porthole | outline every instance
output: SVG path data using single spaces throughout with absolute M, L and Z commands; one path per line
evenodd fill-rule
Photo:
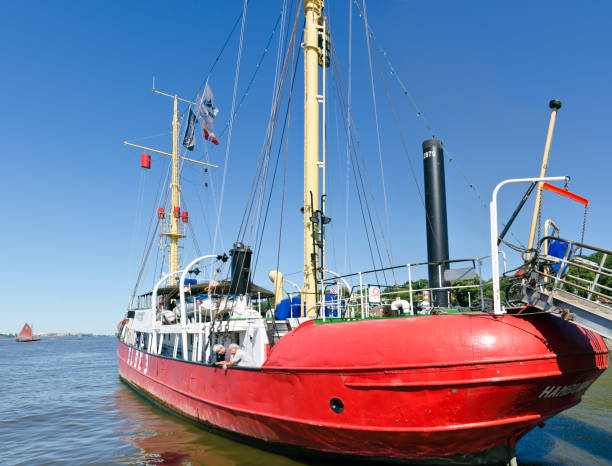
M 337 398 L 332 398 L 330 401 L 330 407 L 334 412 L 339 414 L 340 413 L 344 410 L 344 405 L 341 399 Z

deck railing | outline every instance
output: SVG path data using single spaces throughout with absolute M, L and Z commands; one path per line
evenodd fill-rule
M 533 270 L 540 279 L 540 286 L 553 290 L 562 289 L 592 301 L 598 301 L 603 304 L 612 305 L 612 251 L 582 243 L 547 235 L 538 242 L 538 253 L 534 260 Z M 562 246 L 556 251 L 551 251 L 551 247 L 555 243 Z M 560 255 L 558 251 L 564 251 Z
M 334 274 L 318 284 L 317 317 L 325 320 L 330 318 L 359 319 L 407 314 L 414 315 L 436 312 L 438 306 L 431 300 L 436 292 L 445 291 L 449 307 L 465 311 L 491 311 L 492 293 L 487 293 L 491 288 L 491 282 L 482 280 L 485 263 L 491 260 L 489 256 L 479 258 L 461 259 L 434 263 L 422 262 L 371 270 L 344 275 Z M 437 267 L 439 281 L 443 286 L 436 287 L 430 286 L 428 279 L 428 270 L 431 265 Z M 299 293 L 289 293 L 289 296 L 299 296 Z M 505 256 L 502 257 L 505 271 Z

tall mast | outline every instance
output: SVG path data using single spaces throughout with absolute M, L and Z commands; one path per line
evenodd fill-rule
M 178 167 L 178 153 L 179 149 L 178 144 L 179 122 L 178 121 L 178 95 L 173 96 L 174 101 L 172 126 L 173 132 L 172 171 L 171 196 L 171 215 L 170 213 L 171 227 L 170 231 L 163 234 L 170 239 L 169 262 L 169 273 L 174 274 L 178 271 L 178 238 L 182 238 L 186 235 L 179 233 L 179 218 L 175 213 L 180 207 L 180 189 Z M 173 275 L 175 281 L 179 279 Z
M 316 316 L 316 264 L 319 253 L 319 246 L 317 242 L 317 224 L 313 226 L 312 217 L 319 208 L 319 133 L 318 64 L 320 50 L 318 46 L 319 22 L 323 5 L 323 0 L 305 0 L 304 58 L 304 190 L 303 204 L 304 216 L 304 282 L 302 290 L 302 301 L 305 306 L 305 313 L 309 316 Z

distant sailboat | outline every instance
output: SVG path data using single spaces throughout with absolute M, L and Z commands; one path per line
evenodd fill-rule
M 26 323 L 19 334 L 15 339 L 16 342 L 29 342 L 40 341 L 40 338 L 33 337 L 32 329 L 30 325 Z

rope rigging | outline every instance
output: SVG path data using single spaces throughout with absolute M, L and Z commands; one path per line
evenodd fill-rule
M 281 101 L 280 97 L 285 85 L 290 63 L 293 59 L 292 51 L 294 47 L 300 10 L 298 8 L 295 17 L 290 41 L 286 44 L 281 73 L 275 92 L 271 112 L 258 162 L 256 166 L 256 170 L 253 178 L 237 236 L 237 241 L 249 244 L 261 199 L 262 191 L 267 176 L 267 172 L 274 135 L 279 114 L 279 109 Z M 251 225 L 248 238 L 245 240 L 249 223 Z
M 347 112 L 340 111 L 344 122 L 343 127 L 345 131 L 347 143 L 349 147 L 350 161 L 354 179 L 365 231 L 371 260 L 374 269 L 378 268 L 374 257 L 368 224 L 365 214 L 367 210 L 372 230 L 372 234 L 376 242 L 376 236 L 372 223 L 370 211 L 367 205 L 367 199 L 365 193 L 365 188 L 361 174 L 361 170 L 356 170 L 356 159 L 357 161 L 357 168 L 359 168 L 359 164 L 355 154 L 355 145 L 353 139 L 353 131 L 351 131 L 351 120 Z M 336 84 L 336 96 L 338 99 L 340 108 L 343 109 L 347 108 L 343 105 L 343 101 L 338 80 L 334 75 L 334 81 Z M 381 257 L 377 242 L 376 243 L 377 253 L 380 260 L 381 269 L 383 266 Z M 364 201 L 366 204 L 366 208 L 364 211 Z M 334 64 L 337 61 L 332 58 Z M 358 180 L 362 181 L 360 186 Z M 333 55 L 333 47 L 332 52 Z
M 244 0 L 240 36 L 234 82 L 234 86 L 232 100 L 232 105 L 230 115 L 230 122 L 227 141 L 220 195 L 218 208 L 217 219 L 213 241 L 212 250 L 215 250 L 216 246 L 216 242 L 219 232 L 222 212 L 226 178 L 231 144 L 236 99 L 236 95 L 239 77 L 244 35 L 244 31 L 248 0 Z
M 151 213 L 149 225 L 147 231 L 145 245 L 141 259 L 139 270 L 137 277 L 128 305 L 130 307 L 136 294 L 150 254 L 152 242 L 159 226 L 159 220 L 157 216 Z M 163 170 L 160 174 L 160 182 L 163 175 L 164 177 L 163 182 L 158 183 L 158 190 L 155 198 L 158 198 L 158 204 L 163 194 L 162 187 L 166 184 L 170 174 L 170 165 L 168 165 L 165 176 Z M 168 196 L 168 192 L 166 190 L 164 204 L 166 201 Z
M 416 172 L 413 163 L 409 156 L 404 136 L 400 126 L 396 110 L 395 109 L 378 56 L 374 55 L 385 91 L 388 103 L 391 108 L 395 124 L 401 139 L 403 149 L 407 157 L 414 182 L 418 192 L 420 201 L 425 211 L 429 228 L 433 230 L 430 219 L 425 208 L 424 198 L 420 184 L 416 176 Z M 399 76 L 392 64 L 386 51 L 382 47 L 378 46 L 378 51 L 388 65 L 391 75 L 393 75 L 400 86 L 404 95 L 408 97 L 417 113 L 417 117 L 421 118 L 432 135 L 434 134 L 432 127 L 425 115 L 418 106 L 415 100 Z M 375 49 L 376 41 L 376 37 L 367 20 L 367 16 L 365 6 L 365 0 L 363 0 L 363 11 L 356 0 L 354 0 L 360 12 L 360 17 L 362 17 L 367 30 L 369 39 L 368 43 Z M 477 188 L 467 176 L 459 165 L 455 163 L 455 165 L 467 184 L 475 193 L 483 208 L 488 209 L 487 205 L 483 200 Z M 452 163 L 455 159 L 450 156 L 450 152 L 446 149 L 445 153 L 449 162 Z M 517 241 L 522 247 L 522 242 L 515 236 L 514 232 L 509 232 Z M 368 54 L 371 47 L 368 46 Z M 448 148 L 445 143 L 445 148 Z
M 343 119 L 345 124 L 343 125 L 347 134 L 347 140 L 350 139 L 349 145 L 352 147 L 353 156 L 354 173 L 359 178 L 364 196 L 363 200 L 365 203 L 371 226 L 373 238 L 375 243 L 381 267 L 384 268 L 384 264 L 380 252 L 377 237 L 371 216 L 371 212 L 366 193 L 365 184 L 363 180 L 364 174 L 372 201 L 375 215 L 379 226 L 382 239 L 389 262 L 391 263 L 391 258 L 389 248 L 376 203 L 371 182 L 366 169 L 365 159 L 361 150 L 359 139 L 356 135 L 356 130 L 352 115 L 345 104 L 346 100 L 340 72 L 336 64 L 338 60 L 333 43 L 331 48 L 334 80 L 336 87 Z M 362 171 L 359 159 L 364 167 Z M 359 189 L 359 184 L 356 188 Z
M 210 67 L 206 77 L 194 95 L 194 98 L 201 92 L 212 73 L 214 69 L 218 63 L 230 40 L 237 28 L 238 24 L 243 23 L 246 15 L 246 7 L 250 0 L 245 0 L 243 7 L 240 14 L 235 21 L 233 26 L 228 35 L 221 48 Z
M 272 31 L 265 45 L 264 50 L 257 63 L 255 67 L 255 70 L 252 75 L 245 90 L 240 99 L 234 113 L 234 118 L 243 105 L 245 100 L 248 95 L 251 88 L 255 81 L 257 74 L 261 67 L 266 56 L 269 51 L 269 48 L 275 34 L 279 23 L 283 15 L 282 11 L 277 18 Z M 229 121 L 219 134 L 223 136 L 229 127 Z
M 383 190 L 383 194 L 387 231 L 389 237 L 390 263 L 394 265 L 392 248 L 390 222 L 389 217 L 389 211 L 384 170 L 382 158 L 382 152 L 380 136 L 380 129 L 377 106 L 373 74 L 372 65 L 372 57 L 370 45 L 370 41 L 368 31 L 368 24 L 367 19 L 366 4 L 365 0 L 363 0 L 363 12 L 364 30 L 367 48 L 371 88 L 374 111 L 378 151 L 381 176 L 381 182 Z
M 288 129 L 291 112 L 291 105 L 293 94 L 293 89 L 297 67 L 299 63 L 300 54 L 297 54 L 294 65 L 289 93 L 281 135 L 274 169 L 268 196 L 264 217 L 259 232 L 257 233 L 255 242 L 257 251 L 253 268 L 253 272 L 255 272 L 258 263 L 259 255 L 261 250 L 260 246 L 263 239 L 266 224 L 272 195 L 276 177 L 280 156 L 283 146 L 283 139 L 285 139 L 285 149 L 287 149 L 289 134 Z M 284 189 L 285 183 L 283 179 L 283 200 L 284 198 Z M 285 132 L 287 132 L 286 139 L 285 138 Z
M 391 63 L 388 53 L 377 43 L 375 34 L 370 25 L 366 24 L 373 45 L 376 45 L 380 54 L 381 54 L 388 66 L 390 74 L 394 76 L 404 95 L 408 98 L 416 113 L 417 118 L 421 119 L 432 137 L 435 137 L 435 131 L 424 113 L 417 104 L 415 99 L 408 90 L 405 84 Z M 455 163 L 454 165 L 476 196 L 482 207 L 486 209 L 488 208 L 487 204 L 483 199 L 478 189 L 462 169 L 459 164 Z M 453 163 L 454 159 L 448 149 L 448 145 L 445 143 L 445 154 L 449 163 Z M 353 0 L 359 11 L 360 17 L 364 17 L 364 12 L 361 8 L 357 0 Z
M 265 188 L 267 184 L 268 170 L 267 166 L 266 167 L 264 178 L 260 186 L 258 204 L 250 232 L 248 241 L 250 242 L 250 238 L 254 227 L 256 233 L 254 245 L 255 243 L 256 254 L 252 269 L 254 274 L 256 271 L 260 255 L 262 243 L 268 216 L 272 194 L 274 189 L 280 156 L 283 146 L 283 140 L 285 140 L 285 147 L 288 143 L 289 134 L 287 130 L 290 118 L 290 114 L 293 91 L 293 86 L 296 74 L 297 67 L 299 63 L 300 54 L 295 55 L 295 64 L 292 75 L 288 101 L 286 107 L 275 164 L 269 188 L 265 212 L 260 207 L 265 196 Z M 270 155 L 267 156 L 266 165 L 269 165 Z M 293 61 L 294 56 L 290 57 Z M 263 214 L 263 221 L 261 220 Z M 285 133 L 287 134 L 285 139 Z
M 435 237 L 437 237 L 436 233 L 432 225 L 431 219 L 425 206 L 425 202 L 421 186 L 416 175 L 416 171 L 411 158 L 409 154 L 404 134 L 399 123 L 399 120 L 390 94 L 389 89 L 377 56 L 375 54 L 375 58 L 387 100 L 392 113 L 394 122 L 397 130 L 398 131 L 404 152 L 408 161 L 410 170 L 418 196 L 426 216 L 428 227 L 431 230 Z
M 345 192 L 345 227 L 344 250 L 345 257 L 344 260 L 344 269 L 345 273 L 351 268 L 350 257 L 348 253 L 349 231 L 349 205 L 350 183 L 350 150 L 348 140 L 346 142 L 346 169 Z M 348 79 L 347 102 L 348 111 L 351 112 L 352 86 L 352 16 L 352 1 L 349 0 L 349 10 L 348 55 Z

